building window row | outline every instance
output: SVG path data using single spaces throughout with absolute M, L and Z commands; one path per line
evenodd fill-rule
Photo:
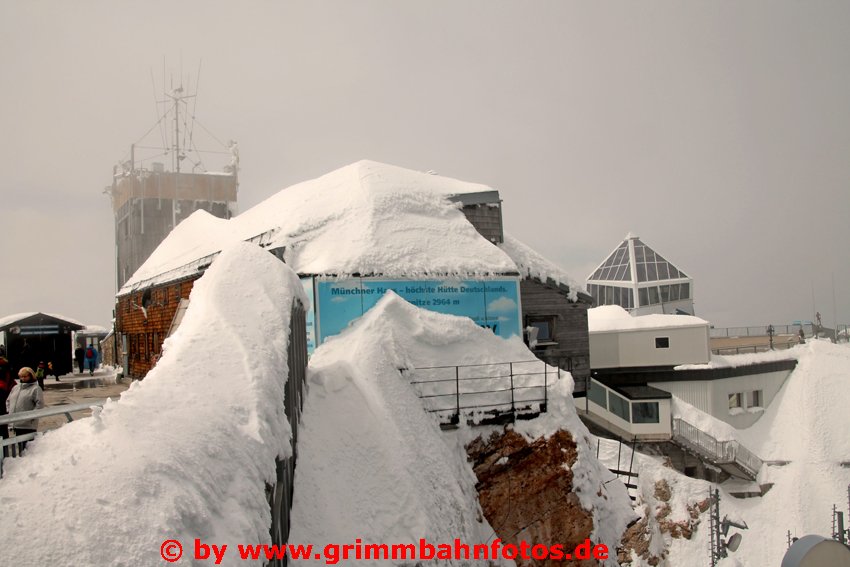
M 595 305 L 618 305 L 626 309 L 632 309 L 635 307 L 633 289 L 614 286 L 606 286 L 595 284 L 588 284 L 588 290 L 593 299 Z

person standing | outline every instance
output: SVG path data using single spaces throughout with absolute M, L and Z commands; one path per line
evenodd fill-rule
M 18 374 L 20 382 L 13 387 L 6 401 L 6 409 L 9 414 L 24 412 L 44 408 L 43 391 L 38 387 L 34 371 L 28 367 L 22 367 Z M 17 422 L 12 426 L 17 436 L 35 433 L 37 429 L 38 419 L 31 419 Z M 25 441 L 19 444 L 19 450 L 22 452 L 28 442 Z
M 38 365 L 36 371 L 36 379 L 39 387 L 44 391 L 44 381 L 46 369 L 45 371 L 45 365 L 42 360 Z
M 58 372 L 54 367 L 52 361 L 48 361 L 47 368 L 46 376 L 54 376 L 56 382 L 60 381 L 59 377 Z
M 85 349 L 81 346 L 74 350 L 75 356 L 75 360 L 79 369 L 79 373 L 82 374 L 84 370 Z

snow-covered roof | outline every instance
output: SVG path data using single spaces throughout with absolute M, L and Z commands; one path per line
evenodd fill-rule
M 370 161 L 359 161 L 318 178 L 286 188 L 240 215 L 229 220 L 215 218 L 203 211 L 197 211 L 177 226 L 121 289 L 119 295 L 142 287 L 191 275 L 227 244 L 257 237 L 267 249 L 285 247 L 285 260 L 297 273 L 334 276 L 377 274 L 400 277 L 419 277 L 427 275 L 479 275 L 517 273 L 517 267 L 507 254 L 478 234 L 449 196 L 494 191 L 489 187 Z
M 573 279 L 561 268 L 509 234 L 505 234 L 504 241 L 498 246 L 508 254 L 516 265 L 519 272 L 524 276 L 537 278 L 545 283 L 550 280 L 568 287 L 570 291 L 569 299 L 573 302 L 577 300 L 579 292 L 586 293 L 584 287 L 577 281 Z
M 25 312 L 10 315 L 0 318 L 0 327 L 2 327 L 39 314 L 56 319 L 58 319 L 81 327 L 85 327 L 85 324 L 60 314 L 55 314 L 40 312 Z
M 291 455 L 291 433 L 282 402 L 286 388 L 287 350 L 290 310 L 279 308 L 295 300 L 308 301 L 294 272 L 257 246 L 241 243 L 223 252 L 214 266 L 194 286 L 191 304 L 179 329 L 166 340 L 163 357 L 143 381 L 134 383 L 118 402 L 109 402 L 90 417 L 74 421 L 31 442 L 24 458 L 5 460 L 0 496 L 4 508 L 0 518 L 0 565 L 159 565 L 158 551 L 165 540 L 181 540 L 188 552 L 195 537 L 234 549 L 239 544 L 268 542 L 271 522 L 265 487 L 275 482 L 275 458 Z M 41 545 L 26 545 L 48 525 L 51 531 Z M 224 563 L 236 566 L 236 558 Z M 260 562 L 238 562 L 253 566 Z
M 645 329 L 659 329 L 709 326 L 708 322 L 695 316 L 666 314 L 656 314 L 633 316 L 622 307 L 615 305 L 606 305 L 593 308 L 588 310 L 588 327 L 590 333 Z

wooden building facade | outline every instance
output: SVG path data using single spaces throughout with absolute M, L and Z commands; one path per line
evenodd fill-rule
M 579 292 L 577 301 L 573 302 L 569 299 L 570 290 L 565 286 L 549 280 L 546 284 L 535 278 L 525 278 L 520 282 L 523 322 L 525 329 L 532 328 L 537 330 L 536 340 L 529 341 L 529 346 L 536 356 L 549 364 L 571 372 L 575 382 L 574 395 L 585 395 L 590 374 L 590 354 L 587 311 L 591 304 L 591 297 Z
M 133 378 L 142 378 L 153 368 L 162 351 L 162 343 L 173 330 L 173 323 L 181 305 L 181 300 L 188 301 L 194 282 L 203 274 L 199 273 L 174 281 L 148 287 L 119 296 L 116 308 L 116 330 L 118 345 L 119 363 L 124 367 L 124 375 Z

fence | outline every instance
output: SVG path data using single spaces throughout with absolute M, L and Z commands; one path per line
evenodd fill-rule
M 718 328 L 712 327 L 710 330 L 710 337 L 716 338 L 749 337 L 747 336 L 760 337 L 767 336 L 767 329 L 769 325 L 762 326 L 734 327 Z M 812 323 L 804 323 L 802 324 L 782 325 L 772 325 L 774 329 L 775 335 L 798 335 L 801 328 L 803 329 L 806 336 L 809 337 L 813 335 L 813 327 Z
M 547 387 L 552 382 L 560 379 L 560 369 L 550 366 L 541 360 L 483 364 L 427 367 L 408 369 L 403 372 L 410 377 L 420 399 L 424 400 L 428 412 L 437 414 L 442 424 L 457 424 L 463 414 L 474 423 L 494 422 L 508 419 L 512 420 L 545 412 L 548 401 Z
M 717 464 L 733 463 L 746 471 L 755 479 L 762 465 L 762 461 L 756 456 L 736 441 L 719 441 L 695 426 L 678 418 L 673 418 L 673 441 L 691 450 Z
M 720 355 L 726 355 L 752 353 L 767 352 L 771 350 L 783 350 L 788 349 L 801 343 L 795 341 L 793 342 L 782 342 L 774 340 L 772 349 L 770 344 L 762 344 L 735 346 L 712 348 L 711 350 L 713 354 Z

